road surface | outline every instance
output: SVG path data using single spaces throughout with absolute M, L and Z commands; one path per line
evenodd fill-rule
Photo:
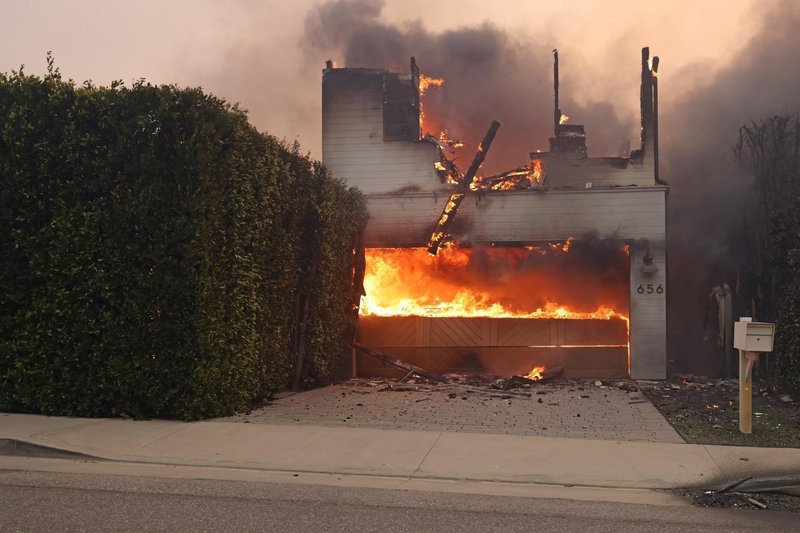
M 800 531 L 800 515 L 767 511 L 708 509 L 680 506 L 453 493 L 273 482 L 218 480 L 34 471 L 4 466 L 0 471 L 0 531 L 255 531 L 408 532 L 431 531 L 443 532 L 576 531 L 586 532 L 659 530 L 696 532 L 733 531 Z

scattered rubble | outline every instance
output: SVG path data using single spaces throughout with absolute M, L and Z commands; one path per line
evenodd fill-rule
M 501 389 L 505 392 L 499 392 L 495 387 L 479 387 L 468 385 L 454 383 L 433 385 L 396 383 L 385 385 L 378 390 L 391 391 L 408 391 L 441 392 L 454 391 L 447 394 L 452 399 L 460 393 L 470 393 L 486 395 L 492 397 L 498 397 L 506 399 L 514 397 L 525 397 L 529 398 L 533 395 L 529 392 L 517 391 L 506 389 Z
M 765 510 L 791 512 L 800 512 L 800 498 L 791 495 L 776 493 L 765 493 L 756 495 L 739 492 L 723 492 L 707 490 L 678 490 L 678 494 L 690 498 L 696 506 L 712 508 L 736 508 L 748 510 Z
M 426 370 L 416 366 L 394 358 L 386 354 L 378 352 L 360 344 L 357 343 L 353 344 L 355 349 L 373 357 L 385 363 L 405 371 L 408 373 L 400 380 L 404 381 L 414 374 L 438 382 L 447 383 L 448 379 L 438 374 Z

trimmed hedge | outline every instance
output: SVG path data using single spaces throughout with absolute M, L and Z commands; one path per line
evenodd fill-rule
M 118 82 L 107 88 L 63 81 L 51 62 L 44 79 L 19 72 L 0 74 L 0 290 L 0 409 L 60 415 L 200 418 L 223 415 L 247 408 L 253 400 L 290 385 L 302 343 L 300 382 L 307 385 L 330 382 L 344 358 L 355 321 L 351 303 L 354 243 L 367 215 L 362 194 L 332 178 L 322 165 L 252 128 L 243 111 L 199 90 L 137 83 L 129 89 Z

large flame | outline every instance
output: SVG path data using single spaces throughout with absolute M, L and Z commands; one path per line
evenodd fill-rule
M 486 177 L 476 174 L 469 186 L 470 190 L 475 191 L 483 190 L 504 191 L 541 187 L 546 176 L 546 172 L 541 158 L 532 158 L 530 164 L 522 167 L 517 168 L 498 174 Z
M 478 250 L 456 247 L 442 248 L 437 256 L 430 256 L 424 248 L 394 249 L 366 249 L 365 295 L 360 308 L 361 315 L 392 316 L 527 318 L 627 320 L 627 306 L 624 276 L 620 276 L 619 287 L 609 287 L 607 272 L 595 281 L 591 279 L 592 264 L 583 271 L 577 270 L 562 258 L 570 252 L 572 242 L 571 238 L 565 242 L 547 245 L 510 248 L 489 248 Z M 616 297 L 603 301 L 604 294 L 616 291 Z M 549 255 L 561 257 L 549 261 L 545 258 Z
M 419 78 L 419 90 L 420 96 L 424 95 L 427 90 L 430 86 L 434 86 L 438 87 L 443 85 L 445 81 L 443 78 L 437 78 L 428 76 L 424 74 L 420 73 Z
M 528 178 L 532 186 L 538 185 L 542 185 L 545 177 L 545 174 L 542 161 L 539 157 L 531 159 L 530 172 Z
M 442 78 L 431 77 L 421 73 L 419 75 L 419 86 L 418 84 L 420 98 L 419 111 L 420 132 L 425 133 L 426 129 L 424 108 L 422 98 L 427 91 L 431 86 L 438 87 L 442 86 L 446 80 Z

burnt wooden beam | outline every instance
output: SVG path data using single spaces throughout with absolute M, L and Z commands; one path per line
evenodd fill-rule
M 476 173 L 480 166 L 483 162 L 497 132 L 501 124 L 495 120 L 491 124 L 484 138 L 479 145 L 472 163 L 466 172 L 445 206 L 429 241 L 427 250 L 429 254 L 436 255 L 438 250 L 447 234 L 448 229 L 460 205 L 463 200 Z
M 503 188 L 504 184 L 509 184 L 511 188 L 517 188 L 530 184 L 531 166 L 522 166 L 501 173 L 486 177 L 484 177 L 470 185 L 470 190 L 489 189 L 494 190 L 498 187 Z
M 553 379 L 560 376 L 563 372 L 563 367 L 553 367 L 553 368 L 542 371 L 540 379 L 536 381 L 541 382 Z
M 355 349 L 364 353 L 385 363 L 408 372 L 413 373 L 431 380 L 443 383 L 450 383 L 446 377 L 394 358 L 388 355 L 374 350 L 358 343 L 353 344 Z
M 531 385 L 540 383 L 554 379 L 560 376 L 563 372 L 563 367 L 553 367 L 553 368 L 545 370 L 540 373 L 540 377 L 534 380 L 523 376 L 514 375 L 507 380 L 499 380 L 493 385 L 497 388 L 507 387 L 502 389 L 505 390 L 516 386 L 525 385 Z

